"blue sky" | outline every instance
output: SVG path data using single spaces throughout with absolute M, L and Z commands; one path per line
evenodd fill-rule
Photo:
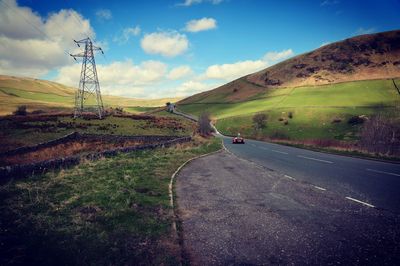
M 105 49 L 106 57 L 96 56 L 102 91 L 109 94 L 146 98 L 185 96 L 216 87 L 246 74 L 254 72 L 285 59 L 317 48 L 324 44 L 344 39 L 355 35 L 399 29 L 400 17 L 397 13 L 400 8 L 400 1 L 391 0 L 377 1 L 311 0 L 307 1 L 227 0 L 182 0 L 130 1 L 20 0 L 1 0 L 0 7 L 0 74 L 10 74 L 48 79 L 74 86 L 78 85 L 80 65 L 67 56 L 67 52 L 78 52 L 72 40 L 89 36 Z

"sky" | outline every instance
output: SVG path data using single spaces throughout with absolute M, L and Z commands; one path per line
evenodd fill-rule
M 358 35 L 400 29 L 400 0 L 351 0 L 200 0 L 152 0 L 117 1 L 91 0 L 82 1 L 70 0 L 0 0 L 0 74 L 46 79 L 75 87 L 79 85 L 81 62 L 77 62 L 68 54 L 82 51 L 73 41 L 90 37 L 96 45 L 101 47 L 106 54 L 97 53 L 95 57 L 101 90 L 105 94 L 139 98 L 183 97 L 215 88 L 240 77 L 263 69 L 288 58 L 316 49 L 323 45 Z

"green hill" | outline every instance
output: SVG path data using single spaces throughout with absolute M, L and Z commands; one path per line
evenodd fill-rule
M 400 124 L 400 95 L 393 83 L 394 81 L 400 86 L 400 63 L 400 31 L 387 32 L 356 37 L 322 47 L 314 51 L 292 58 L 261 71 L 238 79 L 213 90 L 194 95 L 178 102 L 178 108 L 185 112 L 197 115 L 204 111 L 208 111 L 211 115 L 217 119 L 217 126 L 220 131 L 227 134 L 235 134 L 239 132 L 249 137 L 266 138 L 275 138 L 295 140 L 325 139 L 348 140 L 356 140 L 359 136 L 361 125 L 355 125 L 348 122 L 351 117 L 358 116 L 370 117 L 379 113 Z M 253 125 L 252 118 L 255 113 L 264 113 L 268 116 L 267 126 L 260 131 L 255 132 Z
M 30 78 L 0 75 L 0 115 L 10 114 L 20 105 L 25 105 L 28 107 L 28 111 L 41 110 L 49 111 L 52 110 L 71 110 L 74 104 L 74 94 L 77 89 L 54 82 Z M 106 107 L 122 107 L 126 110 L 132 112 L 143 112 L 153 108 L 150 107 L 164 106 L 166 102 L 174 102 L 179 99 L 171 98 L 148 100 L 105 95 L 103 95 L 103 102 Z
M 248 75 L 228 83 L 215 89 L 194 95 L 180 101 L 181 104 L 202 103 L 228 103 L 245 101 L 259 98 L 269 94 L 275 94 L 274 89 L 280 88 L 288 88 L 310 86 L 310 87 L 355 81 L 384 79 L 400 77 L 400 30 L 359 36 L 326 45 L 313 51 L 300 55 L 294 57 L 253 74 Z

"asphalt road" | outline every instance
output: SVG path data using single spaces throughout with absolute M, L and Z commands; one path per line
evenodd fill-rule
M 391 212 L 370 207 L 348 199 L 332 191 L 319 189 L 308 183 L 292 179 L 276 171 L 270 171 L 225 151 L 194 160 L 184 167 L 176 177 L 177 213 L 180 218 L 184 253 L 191 265 L 397 265 L 400 260 L 400 216 Z
M 230 151 L 238 156 L 249 160 L 265 167 L 282 173 L 293 179 L 309 183 L 318 187 L 322 190 L 332 191 L 342 196 L 348 200 L 357 200 L 374 206 L 383 209 L 396 213 L 400 213 L 400 164 L 396 164 L 324 153 L 317 152 L 291 147 L 275 144 L 252 140 L 246 140 L 246 144 L 231 144 L 231 137 L 223 137 L 225 147 Z

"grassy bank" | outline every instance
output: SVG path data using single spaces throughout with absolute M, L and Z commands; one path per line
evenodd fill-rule
M 221 147 L 220 140 L 215 138 L 209 139 L 196 138 L 192 143 L 164 149 L 128 153 L 92 162 L 83 162 L 77 167 L 17 181 L 11 181 L 0 189 L 1 207 L 0 229 L 1 235 L 1 265 L 14 264 L 28 264 L 53 265 L 58 264 L 91 265 L 178 264 L 180 252 L 176 239 L 171 238 L 171 224 L 173 217 L 169 206 L 168 187 L 171 175 L 181 163 L 192 157 L 217 150 Z

